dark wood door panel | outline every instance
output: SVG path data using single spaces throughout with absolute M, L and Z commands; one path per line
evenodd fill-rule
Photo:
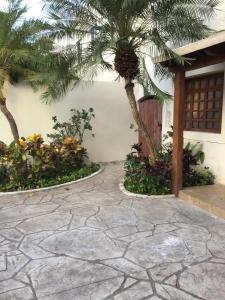
M 148 100 L 140 101 L 139 104 L 139 109 L 142 119 L 145 123 L 149 132 L 153 138 L 155 144 L 158 149 L 161 145 L 162 139 L 162 105 L 158 100 L 152 99 L 146 99 Z M 148 157 L 149 153 L 145 142 L 140 133 L 139 138 L 139 142 L 142 143 L 142 150 L 144 155 Z

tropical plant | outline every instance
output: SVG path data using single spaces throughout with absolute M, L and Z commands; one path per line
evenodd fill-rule
M 205 159 L 205 154 L 202 150 L 202 144 L 198 142 L 193 144 L 189 141 L 190 142 L 187 142 L 183 149 L 183 162 L 184 170 L 188 170 L 186 171 L 189 172 L 192 166 L 195 166 L 203 164 Z M 173 144 L 173 126 L 171 126 L 171 128 L 167 133 L 163 135 L 163 140 L 162 144 L 161 149 L 158 150 L 158 158 L 161 158 L 166 161 L 172 164 Z
M 32 19 L 26 20 L 25 15 L 27 11 L 27 7 L 22 4 L 22 0 L 6 0 L 6 6 L 0 9 L 0 109 L 9 122 L 14 139 L 17 143 L 19 139 L 18 127 L 14 118 L 8 109 L 6 103 L 5 90 L 7 82 L 15 84 L 22 80 L 29 84 L 35 89 L 41 86 L 45 87 L 44 98 L 57 98 L 66 92 L 71 83 L 77 80 L 74 70 L 72 72 L 72 68 L 74 57 L 70 56 L 68 52 L 62 51 L 56 51 L 54 48 L 54 39 L 50 38 L 47 34 L 50 28 L 49 24 L 36 19 Z
M 141 144 L 137 144 L 132 147 L 132 151 L 127 157 L 124 168 L 125 170 L 125 179 L 124 184 L 128 191 L 142 194 L 155 195 L 164 195 L 172 192 L 172 153 L 170 144 L 167 145 L 159 155 L 157 159 L 153 163 L 149 158 L 142 155 Z M 184 177 L 183 186 L 186 187 L 206 185 L 210 185 L 214 183 L 215 177 L 209 169 L 201 166 L 204 156 L 204 152 L 198 148 L 198 144 L 192 146 L 189 144 L 185 148 L 183 160 L 184 161 L 183 176 Z
M 55 142 L 61 141 L 65 139 L 67 136 L 77 138 L 79 139 L 79 143 L 83 144 L 84 137 L 87 131 L 92 131 L 93 128 L 91 124 L 92 119 L 95 117 L 94 110 L 93 108 L 89 108 L 88 110 L 83 109 L 81 110 L 73 109 L 69 110 L 71 111 L 71 116 L 69 120 L 70 121 L 60 123 L 57 116 L 53 116 L 52 119 L 54 123 L 54 124 L 53 128 L 55 132 L 51 134 L 46 135 Z M 94 134 L 91 135 L 94 137 Z
M 152 138 L 140 116 L 138 111 L 134 89 L 135 82 L 141 83 L 145 88 L 145 92 L 157 94 L 155 95 L 161 99 L 168 96 L 159 89 L 151 78 L 147 70 L 146 63 L 146 57 L 152 58 L 157 55 L 162 55 L 169 58 L 173 58 L 178 64 L 183 64 L 186 60 L 175 53 L 172 49 L 173 45 L 179 45 L 183 43 L 199 39 L 204 37 L 209 33 L 209 29 L 204 24 L 204 19 L 210 19 L 213 15 L 215 8 L 219 2 L 218 0 L 168 0 L 164 1 L 146 0 L 115 0 L 111 1 L 103 0 L 44 0 L 54 21 L 53 36 L 59 38 L 68 37 L 77 39 L 78 43 L 76 45 L 70 44 L 68 47 L 78 59 L 77 69 L 80 71 L 79 74 L 91 79 L 104 70 L 114 70 L 124 79 L 126 92 L 134 118 L 139 130 L 145 139 L 153 158 L 157 156 Z M 169 74 L 162 67 L 156 66 L 155 74 L 162 76 Z M 80 40 L 83 38 L 85 42 L 82 50 L 80 46 Z M 112 63 L 110 56 L 114 57 L 114 63 Z M 89 41 L 90 32 L 94 33 Z
M 87 152 L 85 148 L 81 146 L 78 140 L 73 137 L 66 137 L 62 140 L 56 143 L 46 144 L 40 134 L 35 133 L 26 138 L 20 138 L 17 143 L 13 142 L 8 146 L 1 142 L 0 143 L 0 191 L 33 188 L 52 185 L 59 183 L 63 183 L 70 180 L 75 180 L 89 174 L 99 168 L 96 164 L 87 165 L 85 159 L 87 156 Z
M 167 194 L 171 193 L 172 183 L 172 178 L 171 165 L 166 161 L 162 159 L 158 159 L 153 163 L 148 159 L 150 158 L 142 156 L 141 144 L 136 144 L 132 146 L 132 152 L 129 154 L 127 156 L 124 167 L 125 171 L 125 179 L 124 184 L 127 190 L 133 192 L 142 194 L 155 195 L 160 195 Z

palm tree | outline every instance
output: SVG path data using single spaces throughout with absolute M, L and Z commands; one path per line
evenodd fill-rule
M 177 46 L 185 42 L 190 42 L 204 37 L 209 33 L 209 29 L 204 24 L 204 20 L 211 18 L 219 1 L 217 0 L 167 0 L 161 1 L 148 0 L 44 0 L 51 17 L 55 21 L 53 33 L 55 37 L 61 38 L 66 36 L 78 40 L 85 39 L 85 46 L 82 52 L 78 53 L 76 47 L 73 48 L 74 54 L 80 56 L 79 63 L 77 67 L 87 79 L 87 74 L 91 72 L 91 77 L 104 69 L 109 70 L 114 70 L 125 80 L 125 88 L 132 112 L 139 129 L 146 141 L 153 158 L 157 157 L 153 141 L 148 131 L 139 114 L 134 93 L 134 84 L 138 82 L 145 85 L 145 90 L 154 94 L 161 99 L 167 96 L 159 90 L 149 75 L 145 64 L 145 60 L 148 56 L 151 58 L 157 55 L 163 55 L 167 57 L 174 58 L 179 64 L 184 63 L 184 59 L 178 56 L 171 50 L 173 45 Z M 168 73 L 159 66 L 157 66 L 155 71 L 157 75 L 163 76 Z M 90 32 L 95 33 L 95 38 L 87 42 Z M 114 58 L 114 63 L 112 63 L 113 59 L 108 59 L 112 54 Z M 70 45 L 70 49 L 74 46 Z
M 42 98 L 55 98 L 59 97 L 66 92 L 70 84 L 77 79 L 74 71 L 70 71 L 74 62 L 74 57 L 69 56 L 69 52 L 61 51 L 57 52 L 54 48 L 54 40 L 48 37 L 47 33 L 50 28 L 50 25 L 39 20 L 32 19 L 26 20 L 24 15 L 27 11 L 27 7 L 22 5 L 22 0 L 7 0 L 5 8 L 0 11 L 0 109 L 7 119 L 10 125 L 14 140 L 18 142 L 19 136 L 18 128 L 14 118 L 8 109 L 6 103 L 6 98 L 4 94 L 5 83 L 8 82 L 15 84 L 22 80 L 24 81 L 35 89 L 41 86 L 46 88 Z

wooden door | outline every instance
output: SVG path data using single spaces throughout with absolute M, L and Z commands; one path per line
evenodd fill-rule
M 161 145 L 162 139 L 162 104 L 157 100 L 153 97 L 148 97 L 146 96 L 139 100 L 139 109 L 142 119 L 145 123 L 149 132 L 153 138 L 155 144 L 158 149 Z M 146 156 L 150 155 L 145 142 L 140 133 L 139 138 L 139 143 L 142 143 L 142 151 L 145 156 Z

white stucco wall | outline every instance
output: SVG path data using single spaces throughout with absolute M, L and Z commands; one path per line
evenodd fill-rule
M 212 18 L 208 24 L 210 27 L 210 28 L 214 28 L 216 30 L 224 30 L 225 28 L 225 0 L 220 0 L 220 4 L 218 6 L 216 10 L 216 15 Z
M 47 133 L 52 132 L 52 116 L 57 115 L 61 121 L 66 121 L 70 114 L 69 110 L 76 107 L 77 109 L 93 107 L 95 110 L 96 117 L 93 123 L 93 131 L 95 138 L 87 136 L 85 144 L 89 152 L 90 159 L 94 161 L 107 161 L 124 160 L 127 154 L 130 150 L 130 146 L 137 141 L 137 134 L 129 128 L 133 120 L 125 93 L 124 84 L 107 80 L 104 82 L 97 82 L 92 85 L 81 85 L 70 92 L 60 101 L 50 104 L 42 104 L 40 98 L 41 92 L 34 93 L 29 87 L 22 85 L 16 87 L 12 87 L 7 88 L 6 92 L 8 107 L 16 119 L 19 129 L 20 135 L 25 137 L 34 132 L 40 133 L 45 137 Z M 4 116 L 0 112 L 0 139 L 9 144 L 12 139 L 10 128 Z M 139 93 L 138 88 L 135 92 Z
M 203 150 L 205 153 L 206 157 L 205 161 L 205 165 L 209 167 L 213 171 L 217 178 L 217 182 L 225 184 L 225 83 L 224 85 L 223 108 L 222 130 L 220 134 L 200 132 L 196 132 L 186 131 L 184 133 L 185 142 L 190 141 L 194 143 L 200 142 L 203 146 Z M 165 103 L 163 110 L 163 133 L 165 133 L 173 123 L 173 102 L 171 101 Z M 187 77 L 214 72 L 225 71 L 225 63 L 216 65 L 205 68 L 202 68 L 198 70 L 185 73 Z

